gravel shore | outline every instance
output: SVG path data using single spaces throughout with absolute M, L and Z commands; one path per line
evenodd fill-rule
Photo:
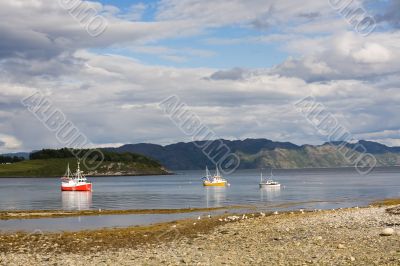
M 384 207 L 370 207 L 331 211 L 313 212 L 300 212 L 270 215 L 259 214 L 236 217 L 232 216 L 222 218 L 218 217 L 203 217 L 199 220 L 187 221 L 185 227 L 189 223 L 194 229 L 203 225 L 203 229 L 194 234 L 188 234 L 180 223 L 166 225 L 163 230 L 157 233 L 155 238 L 160 241 L 144 242 L 130 247 L 121 245 L 118 249 L 100 250 L 93 248 L 75 253 L 63 252 L 62 246 L 49 238 L 48 243 L 40 243 L 48 246 L 60 245 L 60 249 L 47 249 L 41 251 L 2 249 L 0 260 L 0 265 L 227 265 L 361 265 L 400 265 L 400 216 L 387 213 Z M 209 231 L 204 231 L 204 221 L 215 221 L 214 225 L 209 227 Z M 389 227 L 395 230 L 387 230 L 390 236 L 383 236 L 382 232 Z M 163 239 L 167 234 L 169 239 Z

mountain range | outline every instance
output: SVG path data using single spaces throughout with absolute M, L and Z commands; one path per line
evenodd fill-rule
M 357 143 L 337 142 L 325 143 L 321 145 L 298 145 L 288 142 L 277 142 L 266 139 L 222 140 L 215 141 L 210 145 L 211 149 L 220 143 L 225 144 L 231 152 L 235 153 L 241 160 L 239 168 L 244 169 L 266 168 L 270 167 L 277 168 L 310 168 L 333 167 L 347 167 L 354 166 L 351 162 L 347 161 L 342 154 L 353 150 L 357 153 L 367 152 L 373 155 L 377 161 L 377 166 L 393 166 L 400 165 L 400 147 L 390 147 L 380 143 L 376 142 L 361 140 Z M 204 145 L 207 141 L 199 141 L 197 142 L 181 142 L 164 146 L 150 143 L 128 144 L 119 147 L 103 149 L 111 152 L 122 153 L 128 152 L 133 153 L 140 154 L 158 161 L 164 168 L 171 170 L 191 170 L 204 169 L 206 165 L 211 169 L 215 167 L 198 146 Z M 22 156 L 29 159 L 29 153 L 15 153 L 6 155 L 13 156 Z M 339 153 L 338 146 L 344 146 Z
M 241 161 L 239 168 L 244 169 L 264 168 L 268 167 L 279 168 L 307 168 L 330 167 L 345 167 L 354 166 L 337 149 L 338 146 L 343 145 L 342 152 L 350 152 L 361 153 L 365 151 L 374 155 L 377 161 L 377 166 L 391 166 L 400 165 L 400 147 L 391 147 L 375 142 L 362 140 L 357 143 L 337 142 L 325 143 L 321 145 L 298 145 L 288 142 L 276 142 L 271 140 L 265 139 L 225 140 L 219 140 L 228 147 L 230 151 L 238 155 Z M 206 166 L 213 168 L 213 164 L 202 151 L 196 146 L 200 146 L 207 141 L 199 142 L 178 143 L 164 146 L 160 145 L 143 143 L 139 144 L 129 144 L 114 148 L 108 148 L 108 150 L 120 153 L 123 152 L 132 152 L 144 155 L 158 161 L 166 168 L 172 170 L 187 170 L 202 169 Z

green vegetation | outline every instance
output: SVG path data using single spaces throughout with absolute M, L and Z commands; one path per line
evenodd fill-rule
M 12 163 L 19 162 L 25 160 L 23 157 L 13 156 L 1 156 L 0 154 L 0 164 L 8 163 Z
M 167 174 L 169 173 L 156 161 L 148 158 L 144 156 L 132 153 L 123 153 L 119 154 L 107 151 L 101 151 L 104 155 L 104 160 L 96 153 L 91 153 L 92 150 L 74 150 L 74 153 L 79 155 L 82 159 L 81 168 L 88 176 L 107 176 L 138 175 Z M 73 172 L 77 166 L 77 161 L 72 152 L 67 149 L 61 149 L 59 150 L 43 150 L 31 154 L 31 160 L 22 161 L 16 163 L 0 165 L 0 177 L 60 177 L 65 174 L 66 168 L 68 164 Z
M 121 153 L 117 153 L 108 151 L 101 149 L 72 149 L 65 148 L 57 150 L 49 149 L 44 149 L 40 151 L 34 152 L 30 154 L 30 159 L 33 160 L 51 159 L 60 158 L 76 158 L 76 156 L 82 158 L 97 161 L 120 162 L 136 162 L 150 165 L 155 167 L 159 167 L 162 165 L 156 161 L 139 154 L 127 152 Z M 101 152 L 103 156 L 99 156 L 100 152 Z

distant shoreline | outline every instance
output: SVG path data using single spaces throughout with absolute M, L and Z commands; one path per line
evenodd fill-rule
M 115 175 L 86 175 L 87 178 L 96 177 L 126 177 L 133 176 L 131 177 L 142 176 L 163 176 L 176 175 L 176 173 L 172 172 L 171 173 L 167 173 L 151 174 L 133 174 Z M 0 176 L 0 179 L 11 178 L 61 178 L 61 176 Z
M 331 169 L 355 169 L 355 167 L 353 166 L 340 166 L 336 167 L 314 167 L 294 168 L 276 168 L 272 167 L 273 170 L 299 170 L 317 170 L 322 169 L 320 170 Z M 261 168 L 239 168 L 235 171 L 241 170 L 239 171 L 246 170 L 262 170 L 260 169 L 267 170 L 272 168 L 270 167 L 263 167 Z M 400 168 L 400 165 L 393 165 L 389 166 L 377 166 L 373 169 L 394 168 Z M 204 171 L 204 169 L 181 169 L 177 170 L 173 170 L 176 172 L 189 171 Z M 215 170 L 215 168 L 210 168 L 209 166 L 209 170 Z
M 203 171 L 204 169 L 183 169 L 179 170 L 174 170 L 174 172 L 163 173 L 153 174 L 133 174 L 111 175 L 85 175 L 89 178 L 94 177 L 124 177 L 155 176 L 164 176 L 179 175 L 179 172 L 192 171 Z M 274 171 L 278 171 L 282 170 L 284 171 L 307 170 L 325 170 L 329 169 L 334 170 L 348 170 L 355 169 L 355 167 L 349 166 L 345 166 L 341 167 L 317 167 L 309 168 L 311 167 L 301 168 L 273 168 Z M 62 176 L 0 176 L 0 179 L 5 178 L 59 178 Z M 400 165 L 394 165 L 392 166 L 376 166 L 372 172 L 376 169 L 395 168 L 400 168 Z M 262 170 L 259 168 L 245 168 L 241 169 L 237 169 L 237 171 L 256 170 Z M 271 168 L 263 168 L 263 170 L 267 170 Z M 216 169 L 210 168 L 211 171 Z

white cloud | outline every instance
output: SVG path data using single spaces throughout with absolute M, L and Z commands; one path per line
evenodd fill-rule
M 367 43 L 364 48 L 358 51 L 354 52 L 352 56 L 357 62 L 370 64 L 385 63 L 389 62 L 392 59 L 390 51 L 383 46 L 376 43 Z
M 37 89 L 46 92 L 57 107 L 64 111 L 68 118 L 94 143 L 108 146 L 121 143 L 144 142 L 164 143 L 183 140 L 184 136 L 157 107 L 158 102 L 175 93 L 220 136 L 230 138 L 265 137 L 283 141 L 318 143 L 325 141 L 293 108 L 292 103 L 308 95 L 314 95 L 357 137 L 396 143 L 400 119 L 397 113 L 400 96 L 400 80 L 398 76 L 400 69 L 400 32 L 376 32 L 366 38 L 346 30 L 349 26 L 340 18 L 336 18 L 327 1 L 264 1 L 259 0 L 241 1 L 189 1 L 163 0 L 158 6 L 155 22 L 138 21 L 145 7 L 137 6 L 127 18 L 118 8 L 95 3 L 96 7 L 110 22 L 108 30 L 98 38 L 91 38 L 81 26 L 53 1 L 7 1 L 0 3 L 0 15 L 7 24 L 0 25 L 0 133 L 0 140 L 7 149 L 25 150 L 60 146 L 55 137 L 20 104 L 20 100 Z M 252 69 L 241 67 L 225 70 L 209 68 L 182 68 L 153 65 L 130 57 L 97 53 L 90 48 L 130 49 L 138 53 L 155 55 L 173 61 L 183 62 L 191 57 L 213 57 L 215 52 L 204 49 L 168 47 L 157 42 L 166 38 L 175 38 L 202 33 L 209 29 L 235 25 L 244 29 L 255 27 L 262 31 L 259 36 L 225 39 L 221 37 L 209 39 L 209 43 L 224 45 L 235 44 L 278 44 L 291 56 L 281 64 L 269 69 Z M 273 26 L 277 33 L 265 32 Z
M 356 33 L 348 32 L 344 32 L 329 36 L 308 38 L 304 37 L 299 40 L 294 39 L 288 42 L 287 46 L 287 50 L 303 55 L 299 58 L 290 58 L 280 65 L 273 69 L 273 73 L 277 73 L 284 75 L 294 76 L 311 81 L 343 79 L 357 79 L 364 80 L 379 76 L 389 75 L 400 71 L 400 32 L 377 32 L 367 37 L 362 37 Z
M 13 136 L 4 134 L 0 134 L 0 151 L 3 153 L 15 151 L 21 148 L 23 143 Z

